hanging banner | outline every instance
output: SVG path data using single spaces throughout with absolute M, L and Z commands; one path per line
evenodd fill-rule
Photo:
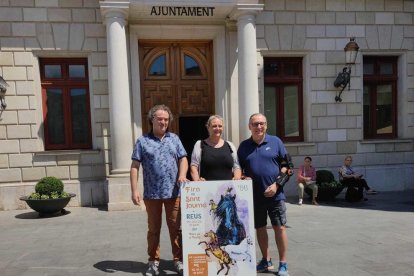
M 236 181 L 202 181 L 186 183 L 181 190 L 181 202 L 183 249 L 184 276 L 192 276 L 222 275 L 247 276 L 256 275 L 256 264 L 255 235 L 253 211 L 253 193 L 251 180 L 240 180 Z

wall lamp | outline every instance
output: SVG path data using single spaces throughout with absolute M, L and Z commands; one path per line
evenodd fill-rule
M 4 79 L 0 75 L 0 111 L 1 111 L 5 110 L 7 105 L 5 101 L 5 94 L 7 90 L 8 85 L 9 86 Z
M 350 80 L 351 68 L 355 63 L 359 48 L 358 44 L 355 42 L 355 38 L 353 36 L 350 40 L 346 45 L 344 49 L 345 53 L 346 62 L 346 66 L 343 68 L 342 72 L 338 73 L 338 75 L 335 81 L 334 80 L 334 85 L 337 89 L 339 86 L 342 90 L 338 93 L 340 94 L 335 97 L 335 102 L 342 102 L 341 95 L 344 89 L 348 86 L 348 90 L 350 90 Z

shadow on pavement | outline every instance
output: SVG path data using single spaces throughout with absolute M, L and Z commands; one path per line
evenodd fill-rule
M 123 260 L 117 261 L 112 261 L 108 260 L 106 261 L 102 261 L 95 264 L 93 266 L 98 269 L 104 272 L 110 273 L 114 273 L 119 271 L 129 273 L 142 273 L 144 276 L 148 267 L 147 263 L 140 262 L 134 261 L 127 261 Z M 160 262 L 160 275 L 170 275 L 174 270 L 173 263 L 172 261 L 168 261 L 161 259 Z
M 346 192 L 339 194 L 334 201 L 320 201 L 319 205 L 325 206 L 329 206 L 343 208 L 353 208 L 362 209 L 383 211 L 400 212 L 414 212 L 414 190 L 409 190 L 402 192 L 380 192 L 375 195 L 367 195 L 368 201 L 361 201 L 353 203 L 347 202 L 344 197 Z M 289 197 L 286 201 L 292 204 L 297 204 L 297 197 Z M 304 198 L 304 204 L 310 204 L 310 198 Z
M 65 216 L 71 213 L 71 212 L 66 209 L 63 209 L 63 211 L 60 211 L 53 214 L 40 214 L 37 212 L 33 211 L 25 213 L 20 214 L 15 216 L 15 218 L 20 219 L 38 219 L 56 217 Z M 104 211 L 106 212 L 108 211 L 107 206 L 100 205 L 98 206 L 85 206 L 81 208 L 89 208 L 96 209 L 100 211 Z
M 105 205 L 97 205 L 95 206 L 82 206 L 82 208 L 87 208 L 96 209 L 100 211 L 104 211 L 106 212 L 108 211 L 108 207 Z
M 71 213 L 70 211 L 66 210 L 63 212 L 59 211 L 59 212 L 52 214 L 40 214 L 37 212 L 33 211 L 16 215 L 15 218 L 20 219 L 43 219 L 55 217 L 65 216 Z

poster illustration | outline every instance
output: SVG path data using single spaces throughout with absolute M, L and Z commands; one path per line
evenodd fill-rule
M 229 181 L 208 181 L 188 182 L 181 190 L 182 228 L 184 276 L 231 275 L 238 276 L 256 275 L 255 240 L 255 234 L 253 212 L 253 193 L 251 180 L 243 180 Z

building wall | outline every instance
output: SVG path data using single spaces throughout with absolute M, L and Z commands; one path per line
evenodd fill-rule
M 20 196 L 29 194 L 34 190 L 33 185 L 43 176 L 57 176 L 65 182 L 65 190 L 76 193 L 77 197 L 71 200 L 72 205 L 104 204 L 106 201 L 104 180 L 109 169 L 110 157 L 108 152 L 109 126 L 106 43 L 106 30 L 102 23 L 98 0 L 52 0 L 48 1 L 32 0 L 22 0 L 18 1 L 0 1 L 0 73 L 9 85 L 6 95 L 7 108 L 0 116 L 0 210 L 25 208 L 25 203 L 18 200 Z M 90 97 L 92 122 L 93 150 L 88 151 L 54 152 L 44 152 L 40 81 L 38 63 L 38 57 L 66 57 L 71 56 L 86 57 L 89 63 Z
M 336 174 L 337 168 L 341 166 L 346 155 L 351 154 L 354 158 L 353 165 L 364 174 L 373 187 L 380 190 L 401 190 L 414 188 L 414 182 L 411 176 L 414 171 L 414 153 L 413 149 L 414 121 L 414 1 L 374 0 L 351 1 L 347 0 L 307 1 L 270 0 L 265 2 L 264 11 L 257 16 L 257 39 L 260 94 L 263 102 L 263 59 L 267 56 L 302 56 L 304 61 L 304 125 L 305 139 L 304 143 L 292 143 L 286 145 L 296 165 L 302 164 L 305 156 L 312 156 L 314 165 L 319 168 L 328 168 Z M 398 139 L 367 141 L 363 139 L 362 96 L 362 55 L 399 55 L 398 110 Z M 361 49 L 356 64 L 352 69 L 350 92 L 347 87 L 342 95 L 343 103 L 335 103 L 334 99 L 338 89 L 332 86 L 337 74 L 343 69 L 345 60 L 344 48 L 350 37 L 355 37 Z M 294 193 L 297 185 L 290 185 L 289 192 Z
M 312 155 L 316 167 L 330 169 L 335 172 L 347 154 L 353 155 L 355 166 L 364 173 L 370 184 L 379 191 L 413 189 L 414 153 L 414 1 L 390 0 L 264 0 L 264 11 L 257 15 L 256 28 L 257 33 L 259 94 L 263 103 L 263 59 L 268 56 L 302 56 L 304 63 L 304 103 L 305 141 L 301 143 L 288 143 L 287 147 L 297 165 L 301 164 L 305 155 Z M 9 85 L 6 96 L 7 108 L 0 116 L 0 210 L 26 208 L 26 204 L 17 198 L 33 191 L 33 186 L 41 177 L 53 175 L 63 179 L 67 191 L 76 193 L 77 197 L 71 200 L 71 205 L 84 206 L 108 203 L 106 179 L 111 169 L 108 82 L 107 72 L 106 29 L 102 21 L 99 0 L 0 0 L 0 73 Z M 38 64 L 38 57 L 65 57 L 70 56 L 88 58 L 89 72 L 93 149 L 88 151 L 44 152 L 40 80 Z M 394 140 L 367 141 L 363 139 L 362 122 L 362 56 L 371 54 L 399 55 L 399 138 Z M 360 52 L 351 77 L 351 90 L 343 92 L 343 103 L 334 103 L 337 89 L 333 87 L 333 81 L 344 65 L 345 56 L 343 49 L 351 36 L 356 37 Z M 231 62 L 227 70 L 233 72 L 225 91 L 230 91 L 232 116 L 237 112 L 237 90 L 237 56 L 235 52 L 237 35 L 234 29 L 227 29 L 225 47 Z M 288 194 L 295 194 L 296 186 L 293 177 L 287 188 Z M 239 131 L 233 127 L 229 134 L 235 142 L 241 137 L 235 137 Z M 232 121 L 228 126 L 238 126 L 237 122 Z

